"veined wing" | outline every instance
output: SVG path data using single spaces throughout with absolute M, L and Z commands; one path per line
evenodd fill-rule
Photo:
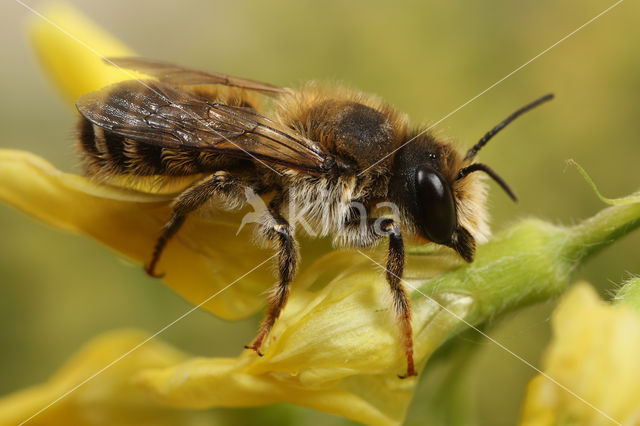
M 205 99 L 162 82 L 150 80 L 128 80 L 82 96 L 78 100 L 76 105 L 80 113 L 91 122 L 109 131 L 140 142 L 166 147 L 181 147 L 225 153 L 232 156 L 258 159 L 266 163 L 282 165 L 314 174 L 322 174 L 330 168 L 331 160 L 316 143 L 305 138 L 297 132 L 272 121 L 249 107 L 241 107 L 209 102 Z

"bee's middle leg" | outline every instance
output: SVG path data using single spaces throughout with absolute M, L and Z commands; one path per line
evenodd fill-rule
M 227 194 L 231 191 L 237 190 L 240 186 L 238 181 L 234 180 L 228 172 L 220 171 L 212 175 L 207 177 L 191 186 L 181 193 L 173 203 L 173 212 L 170 218 L 163 227 L 161 233 L 156 242 L 150 261 L 145 267 L 147 274 L 154 277 L 161 277 L 162 275 L 155 272 L 156 266 L 167 243 L 178 231 L 185 221 L 188 214 L 203 205 L 212 196 L 218 194 Z
M 294 277 L 297 269 L 297 248 L 293 233 L 293 229 L 284 217 L 279 213 L 280 198 L 276 197 L 269 205 L 270 223 L 264 224 L 264 233 L 269 240 L 276 242 L 278 248 L 279 258 L 278 269 L 279 267 L 279 280 L 273 287 L 270 292 L 267 311 L 261 325 L 257 336 L 251 345 L 244 346 L 245 348 L 254 350 L 261 356 L 260 348 L 265 338 L 269 333 L 278 318 L 288 299 L 290 288 L 290 284 Z

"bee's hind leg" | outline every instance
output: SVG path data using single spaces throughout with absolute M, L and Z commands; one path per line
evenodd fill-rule
M 185 221 L 188 214 L 201 206 L 212 196 L 218 194 L 228 194 L 229 192 L 240 188 L 239 182 L 235 181 L 229 173 L 224 171 L 219 171 L 214 174 L 207 177 L 194 184 L 181 193 L 173 203 L 173 212 L 170 218 L 163 227 L 161 233 L 156 242 L 150 261 L 145 266 L 145 270 L 147 274 L 153 277 L 162 277 L 163 274 L 156 274 L 155 269 L 165 247 L 168 242 L 178 231 Z
M 279 260 L 278 259 L 279 280 L 272 288 L 269 295 L 267 311 L 261 325 L 257 336 L 251 345 L 244 346 L 245 348 L 254 350 L 258 355 L 262 356 L 260 348 L 265 338 L 269 333 L 287 302 L 290 289 L 290 284 L 294 277 L 297 269 L 297 249 L 296 242 L 293 235 L 293 229 L 284 217 L 279 213 L 279 209 L 282 199 L 277 195 L 269 205 L 270 221 L 262 225 L 262 231 L 267 239 L 276 243 L 278 248 Z
M 186 218 L 186 214 L 178 214 L 174 212 L 166 224 L 163 226 L 161 234 L 156 241 L 150 261 L 145 266 L 145 272 L 150 276 L 156 278 L 160 278 L 165 275 L 162 273 L 156 273 L 155 270 L 157 263 L 167 243 L 174 234 L 180 229 Z

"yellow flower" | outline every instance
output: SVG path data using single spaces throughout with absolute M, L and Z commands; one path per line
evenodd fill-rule
M 523 409 L 521 425 L 555 425 L 564 424 L 595 425 L 614 424 L 594 407 L 624 425 L 640 425 L 640 313 L 625 304 L 613 305 L 600 299 L 589 285 L 583 283 L 573 287 L 563 298 L 552 317 L 553 339 L 544 357 L 544 372 L 582 398 L 582 401 L 540 374 L 529 383 Z
M 176 366 L 156 365 L 164 370 L 146 371 L 155 366 L 139 362 L 140 373 L 137 383 L 164 405 L 193 408 L 216 406 L 237 406 L 262 405 L 277 402 L 292 402 L 373 424 L 394 424 L 402 421 L 413 393 L 416 379 L 401 381 L 397 377 L 406 366 L 396 324 L 389 310 L 388 290 L 384 277 L 365 257 L 337 251 L 325 257 L 299 275 L 291 299 L 264 346 L 265 356 L 261 358 L 246 350 L 238 359 L 195 359 Z M 30 154 L 13 151 L 0 151 L 0 197 L 44 221 L 62 228 L 90 235 L 138 262 L 144 261 L 167 212 L 167 196 L 96 184 L 84 178 L 59 172 L 46 162 Z M 173 246 L 162 265 L 175 289 L 198 304 L 226 284 L 256 264 L 257 255 L 249 257 L 252 264 L 229 264 L 215 248 L 216 239 L 223 235 L 227 241 L 234 241 L 235 226 L 197 220 Z M 468 295 L 453 292 L 435 296 L 449 311 L 428 300 L 414 306 L 415 356 L 419 366 L 459 324 L 459 317 L 464 318 L 473 301 Z M 263 278 L 241 280 L 211 300 L 205 307 L 216 314 L 237 318 L 264 302 L 260 286 L 271 282 Z M 0 401 L 0 407 L 26 407 L 18 412 L 25 417 L 78 382 L 80 378 L 69 372 L 85 355 L 78 355 L 46 387 L 45 396 L 30 398 L 37 389 L 22 392 Z M 112 360 L 132 346 L 109 339 L 95 348 L 94 353 L 107 352 Z M 440 270 L 440 262 L 427 262 L 417 270 L 409 269 L 407 274 L 426 279 Z M 91 408 L 62 400 L 62 413 L 70 419 Z M 104 366 L 107 362 L 93 362 L 81 370 L 86 376 Z M 99 376 L 114 374 L 125 386 L 132 375 L 129 368 L 125 374 L 106 372 Z M 118 396 L 109 394 L 103 402 L 117 405 Z M 249 245 L 241 250 L 262 253 Z M 104 382 L 98 380 L 92 390 Z

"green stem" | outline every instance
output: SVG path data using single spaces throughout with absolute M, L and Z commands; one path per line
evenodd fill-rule
M 569 256 L 569 262 L 578 263 L 584 259 L 594 254 L 640 226 L 640 202 L 636 202 L 622 205 L 617 205 L 604 209 L 591 218 L 587 219 L 571 228 L 571 241 L 565 255 Z

